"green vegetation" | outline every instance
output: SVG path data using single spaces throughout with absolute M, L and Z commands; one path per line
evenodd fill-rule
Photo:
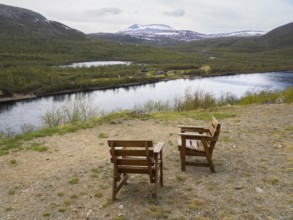
M 100 133 L 98 136 L 98 138 L 108 138 L 109 136 L 109 135 L 104 133 Z
M 0 156 L 8 154 L 11 151 L 18 151 L 22 149 L 22 143 L 25 141 L 32 140 L 35 138 L 54 135 L 62 135 L 69 132 L 74 132 L 79 130 L 93 127 L 103 123 L 111 123 L 115 121 L 123 119 L 124 120 L 133 118 L 146 119 L 172 120 L 176 119 L 193 118 L 200 120 L 209 120 L 213 116 L 220 120 L 229 117 L 235 117 L 235 114 L 229 113 L 222 110 L 221 106 L 229 104 L 248 104 L 283 103 L 293 103 L 293 87 L 281 92 L 266 91 L 254 92 L 250 92 L 240 100 L 234 99 L 232 103 L 229 95 L 227 100 L 224 98 L 219 102 L 214 98 L 209 95 L 196 92 L 197 93 L 185 93 L 185 97 L 181 97 L 180 105 L 186 108 L 178 108 L 178 104 L 172 107 L 168 102 L 164 103 L 160 102 L 150 101 L 140 106 L 136 106 L 133 111 L 125 111 L 115 112 L 99 117 L 92 115 L 85 120 L 69 122 L 66 124 L 45 127 L 39 130 L 35 130 L 26 133 L 15 135 L 0 133 Z M 29 149 L 44 153 L 49 148 L 38 143 L 33 143 Z M 97 134 L 98 138 L 107 138 L 109 134 L 103 133 Z M 91 107 L 86 111 L 91 112 Z M 87 105 L 86 103 L 82 103 L 82 105 Z M 198 94 L 201 94 L 200 97 L 199 99 Z M 17 163 L 13 161 L 11 164 Z M 171 141 L 169 144 L 172 145 Z M 80 108 L 76 106 L 77 109 Z M 74 113 L 75 111 L 70 112 Z
M 233 38 L 202 40 L 161 47 L 139 45 L 135 44 L 122 44 L 114 41 L 90 38 L 86 35 L 70 33 L 60 33 L 60 37 L 52 36 L 52 32 L 45 31 L 41 34 L 33 29 L 28 29 L 25 34 L 20 35 L 14 31 L 17 27 L 1 24 L 0 35 L 0 96 L 10 96 L 14 93 L 20 93 L 41 95 L 72 91 L 98 89 L 138 83 L 146 83 L 155 82 L 166 79 L 235 73 L 258 72 L 289 70 L 293 70 L 292 57 L 293 52 L 292 43 L 292 25 L 271 32 L 260 38 Z M 130 61 L 134 64 L 127 66 L 122 65 L 84 68 L 59 67 L 73 62 L 113 60 Z M 158 73 L 160 70 L 163 74 Z
M 51 127 L 55 127 L 63 125 L 71 124 L 75 124 L 87 122 L 92 119 L 98 114 L 98 112 L 97 108 L 92 105 L 92 101 L 91 97 L 78 97 L 78 98 L 71 102 L 67 102 L 62 105 L 63 106 L 57 107 L 54 105 L 48 110 L 42 118 L 46 126 Z
M 274 103 L 292 103 L 293 101 L 293 87 L 291 87 L 286 90 L 281 92 L 277 92 L 271 91 L 270 90 L 266 91 L 248 92 L 243 98 L 240 99 L 238 103 L 241 104 L 249 104 Z
M 14 159 L 13 159 L 8 162 L 12 165 L 16 165 L 17 163 L 18 162 Z
M 76 184 L 79 182 L 79 179 L 76 177 L 75 177 L 71 179 L 70 179 L 68 183 L 73 184 L 71 185 Z
M 10 188 L 7 194 L 10 195 L 15 195 L 16 191 L 16 189 L 14 188 L 11 189 Z
M 58 191 L 57 196 L 62 197 L 64 196 L 64 193 L 63 192 L 59 192 Z
M 52 214 L 48 212 L 44 212 L 42 215 L 45 217 L 48 217 Z
M 37 143 L 33 143 L 30 148 L 31 150 L 39 152 L 44 152 L 48 150 L 48 147 L 42 145 Z
M 103 196 L 104 195 L 100 192 L 96 192 L 95 195 L 95 197 L 99 198 Z

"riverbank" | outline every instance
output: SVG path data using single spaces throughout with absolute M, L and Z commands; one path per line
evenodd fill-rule
M 23 143 L 23 150 L 0 157 L 0 202 L 0 219 L 110 219 L 171 219 L 291 219 L 293 211 L 292 173 L 293 169 L 293 108 L 292 104 L 274 104 L 266 105 L 230 106 L 219 108 L 217 113 L 225 113 L 220 120 L 222 127 L 220 138 L 214 151 L 213 161 L 217 172 L 213 175 L 207 167 L 187 167 L 186 173 L 180 170 L 180 160 L 176 145 L 177 141 L 178 124 L 203 125 L 208 122 L 200 119 L 200 112 L 187 112 L 173 117 L 160 113 L 148 118 L 138 119 L 128 119 L 120 118 L 115 124 L 110 121 L 97 124 L 95 127 L 61 135 L 39 138 Z M 109 148 L 107 144 L 107 139 L 152 139 L 155 143 L 165 140 L 164 155 L 164 187 L 160 188 L 158 203 L 151 199 L 151 186 L 146 175 L 131 175 L 129 183 L 117 196 L 118 200 L 112 204 L 111 199 L 112 173 L 113 166 L 110 160 Z
M 127 88 L 134 86 L 138 86 L 143 85 L 152 84 L 160 82 L 175 80 L 182 79 L 188 79 L 207 78 L 212 77 L 229 76 L 245 74 L 255 74 L 253 73 L 240 73 L 230 72 L 228 73 L 223 73 L 205 74 L 201 74 L 194 76 L 187 75 L 181 76 L 173 76 L 169 78 L 154 78 L 150 80 L 142 82 L 137 82 L 120 84 L 112 86 L 108 86 L 96 87 L 85 89 L 75 89 L 56 92 L 43 94 L 39 95 L 35 94 L 14 94 L 10 97 L 1 97 L 0 95 L 0 104 L 3 103 L 3 104 L 8 103 L 27 100 L 31 100 L 40 98 L 44 97 L 53 96 L 64 95 L 78 93 L 82 92 L 101 91 L 110 89 Z M 287 73 L 292 73 L 293 75 L 293 71 L 281 71 Z M 263 73 L 267 73 L 269 72 L 265 72 Z
M 15 93 L 10 97 L 1 97 L 0 95 L 0 104 L 3 103 L 17 102 L 18 101 L 31 100 L 44 97 L 62 95 L 70 94 L 82 92 L 88 92 L 93 91 L 104 90 L 122 88 L 128 88 L 133 86 L 137 86 L 150 84 L 167 81 L 181 79 L 188 79 L 205 78 L 210 77 L 227 76 L 239 74 L 251 74 L 249 73 L 216 73 L 214 74 L 202 74 L 194 76 L 184 76 L 176 77 L 172 76 L 172 78 L 156 78 L 149 80 L 146 82 L 139 82 L 127 83 L 118 85 L 110 86 L 96 87 L 85 89 L 75 89 L 43 94 L 39 95 L 35 94 L 19 94 Z

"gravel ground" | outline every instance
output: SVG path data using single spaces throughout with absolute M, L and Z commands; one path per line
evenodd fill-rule
M 137 119 L 121 120 L 120 124 L 103 124 L 90 129 L 81 130 L 77 132 L 35 139 L 24 144 L 25 149 L 33 144 L 48 147 L 48 151 L 40 152 L 27 149 L 0 157 L 0 219 L 122 219 L 293 219 L 293 105 L 281 104 L 268 105 L 232 106 L 220 110 L 235 114 L 237 116 L 221 120 L 222 130 L 213 157 L 216 173 L 211 173 L 208 167 L 187 167 L 186 172 L 180 170 L 179 153 L 176 146 L 178 129 L 177 124 L 205 125 L 206 122 L 189 118 L 182 120 L 141 120 Z M 112 172 L 113 166 L 110 162 L 110 156 L 107 144 L 107 139 L 151 139 L 155 142 L 165 141 L 164 154 L 164 187 L 160 188 L 158 201 L 154 201 L 151 197 L 151 186 L 146 175 L 132 175 L 127 186 L 122 188 L 115 202 L 111 201 Z

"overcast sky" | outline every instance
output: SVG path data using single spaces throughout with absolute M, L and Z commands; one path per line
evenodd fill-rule
M 255 30 L 268 31 L 277 27 L 293 21 L 293 0 L 50 0 L 46 1 L 38 0 L 1 0 L 0 3 L 13 6 L 21 7 L 32 10 L 41 14 L 50 20 L 58 21 L 68 26 L 79 30 L 85 33 L 104 32 L 116 32 L 126 28 L 133 24 L 164 24 L 180 30 L 191 30 L 206 34 L 230 32 L 242 30 Z

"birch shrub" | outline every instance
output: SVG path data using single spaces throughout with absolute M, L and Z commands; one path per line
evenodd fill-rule
M 87 122 L 94 118 L 99 113 L 98 108 L 93 105 L 92 98 L 90 97 L 78 97 L 74 99 L 75 100 L 65 102 L 64 104 L 60 106 L 56 106 L 55 104 L 52 105 L 50 109 L 47 110 L 44 116 L 42 116 L 42 119 L 45 125 L 45 126 L 52 127 L 56 127 L 62 125 L 69 124 L 73 124 L 81 122 Z

